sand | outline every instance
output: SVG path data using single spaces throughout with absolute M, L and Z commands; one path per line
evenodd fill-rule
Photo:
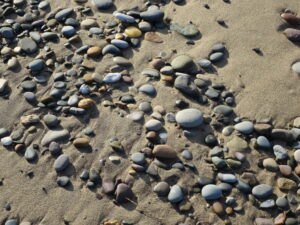
M 171 2 L 162 8 L 172 21 L 184 24 L 191 20 L 200 30 L 202 37 L 190 46 L 185 44 L 186 39 L 174 32 L 170 33 L 162 29 L 159 33 L 164 42 L 160 44 L 143 41 L 141 47 L 126 54 L 134 65 L 134 69 L 131 74 L 136 84 L 142 83 L 146 80 L 140 73 L 148 64 L 149 57 L 157 56 L 160 51 L 165 51 L 171 60 L 174 56 L 173 49 L 177 49 L 177 54 L 186 54 L 197 60 L 207 56 L 213 44 L 223 41 L 228 51 L 227 62 L 217 68 L 217 74 L 206 74 L 211 80 L 223 84 L 235 93 L 237 105 L 235 111 L 238 116 L 255 120 L 271 117 L 275 126 L 286 127 L 291 120 L 299 115 L 300 77 L 291 71 L 291 64 L 299 58 L 299 47 L 286 39 L 281 32 L 285 26 L 279 15 L 283 9 L 289 8 L 296 12 L 300 12 L 299 0 L 265 0 L 239 1 L 233 0 L 231 4 L 227 4 L 220 0 L 216 1 L 189 0 L 184 6 L 178 6 Z M 49 225 L 67 224 L 78 225 L 88 224 L 95 225 L 110 219 L 118 219 L 141 225 L 163 224 L 170 225 L 189 220 L 192 225 L 197 221 L 215 224 L 223 224 L 221 220 L 207 208 L 205 200 L 198 193 L 189 197 L 193 207 L 193 219 L 188 218 L 187 214 L 179 213 L 177 209 L 167 202 L 160 200 L 152 190 L 155 183 L 151 182 L 149 176 L 141 174 L 137 176 L 133 188 L 136 198 L 137 204 L 129 203 L 117 205 L 98 188 L 96 191 L 90 191 L 79 178 L 80 172 L 93 166 L 98 168 L 100 158 L 106 158 L 111 154 L 107 142 L 110 137 L 119 137 L 125 147 L 127 154 L 138 151 L 146 144 L 143 127 L 121 117 L 115 111 L 99 106 L 94 112 L 80 119 L 73 117 L 61 118 L 62 126 L 68 129 L 73 137 L 87 126 L 92 127 L 97 135 L 91 140 L 92 152 L 81 152 L 69 144 L 63 146 L 64 152 L 70 156 L 73 166 L 64 173 L 71 175 L 72 187 L 67 189 L 57 187 L 56 174 L 52 167 L 54 159 L 49 154 L 41 155 L 37 163 L 31 164 L 14 152 L 5 150 L 1 147 L 0 156 L 1 169 L 0 174 L 3 184 L 0 188 L 0 205 L 10 202 L 12 208 L 9 212 L 1 208 L 0 219 L 2 225 L 9 218 L 17 218 L 21 221 L 29 221 L 34 224 Z M 20 125 L 18 120 L 20 116 L 42 111 L 31 107 L 24 99 L 18 86 L 26 72 L 24 67 L 18 72 L 6 71 L 6 66 L 0 65 L 0 74 L 8 80 L 12 91 L 9 100 L 0 99 L 0 127 L 8 127 L 12 129 Z M 159 95 L 152 100 L 152 105 L 163 105 L 168 111 L 172 111 L 175 100 L 183 97 L 179 92 L 158 82 L 156 86 Z M 190 149 L 194 155 L 194 162 L 200 175 L 213 173 L 204 159 L 209 149 L 198 140 L 190 144 Z M 254 219 L 259 216 L 270 216 L 268 212 L 260 211 L 248 202 L 243 205 L 246 211 L 231 218 L 232 224 L 252 224 Z M 125 159 L 118 167 L 109 162 L 101 171 L 101 175 L 107 174 L 111 178 L 125 178 L 130 161 Z M 175 147 L 177 151 L 183 148 L 187 140 L 183 137 L 178 139 L 179 131 L 170 125 L 165 127 L 169 132 L 168 144 Z M 115 4 L 118 9 L 127 9 L 135 5 L 143 5 L 142 1 L 116 0 Z M 266 171 L 250 168 L 258 171 L 258 180 L 273 185 L 276 178 L 271 176 L 266 177 Z M 188 172 L 179 183 L 189 189 L 197 177 Z M 76 6 L 75 2 L 50 0 L 51 8 Z M 44 131 L 40 128 L 37 133 L 29 134 L 26 142 L 39 143 Z M 94 62 L 100 72 L 112 65 L 111 58 L 105 58 L 100 62 Z M 58 56 L 66 54 L 67 50 L 61 47 L 65 40 L 61 40 L 60 45 L 50 44 Z M 160 169 L 161 181 L 166 179 L 174 183 L 171 172 Z M 111 14 L 98 12 L 94 16 L 100 22 L 108 18 L 113 18 Z M 219 18 L 224 19 L 228 27 L 224 28 L 215 21 Z M 20 64 L 25 65 L 32 59 L 19 57 Z M 253 166 L 259 153 L 253 152 L 251 158 Z M 257 55 L 252 48 L 260 48 L 264 56 Z M 51 85 L 47 85 L 44 89 L 40 89 L 40 93 L 49 91 Z M 124 93 L 115 91 L 114 98 L 116 99 Z M 202 3 L 208 3 L 211 8 L 205 10 Z M 237 193 L 234 194 L 241 202 L 244 197 Z M 137 101 L 148 98 L 138 95 Z M 34 172 L 34 176 L 29 179 L 29 172 Z M 203 107 L 203 112 L 208 114 L 208 109 Z M 86 39 L 86 44 L 93 41 Z M 82 32 L 82 37 L 88 32 Z M 191 106 L 196 105 L 190 101 Z

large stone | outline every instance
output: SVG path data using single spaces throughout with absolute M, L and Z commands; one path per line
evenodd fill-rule
M 24 39 L 20 40 L 19 44 L 21 48 L 21 50 L 28 54 L 32 54 L 36 52 L 38 48 L 37 49 L 37 44 L 30 38 L 22 38 Z
M 212 200 L 219 199 L 221 197 L 222 193 L 221 188 L 213 184 L 207 184 L 209 185 L 205 185 L 202 189 L 201 194 L 206 200 Z
M 167 159 L 173 159 L 177 157 L 177 153 L 176 152 L 173 148 L 168 145 L 164 144 L 160 145 L 156 145 L 153 150 L 152 153 L 155 157 Z
M 181 126 L 185 128 L 190 128 L 197 127 L 201 125 L 203 121 L 203 116 L 202 112 L 197 109 L 191 108 L 189 109 L 185 109 L 181 111 L 179 111 L 176 115 L 176 122 Z
M 185 55 L 181 55 L 176 57 L 172 60 L 171 65 L 172 66 L 174 70 L 181 72 L 185 72 L 190 71 L 193 66 L 193 61 L 191 57 Z
M 42 146 L 46 146 L 52 142 L 53 141 L 59 142 L 60 141 L 64 141 L 68 140 L 69 136 L 69 131 L 65 129 L 60 129 L 62 130 L 49 130 L 42 139 L 41 142 Z
M 260 184 L 256 186 L 252 189 L 252 193 L 255 197 L 260 198 L 265 198 L 269 197 L 272 193 L 273 192 L 273 188 L 270 186 L 266 184 Z

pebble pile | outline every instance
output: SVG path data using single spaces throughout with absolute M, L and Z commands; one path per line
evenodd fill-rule
M 33 108 L 38 108 L 37 113 L 21 115 L 19 125 L 12 130 L 4 127 L 0 129 L 2 147 L 24 156 L 28 163 L 38 163 L 39 158 L 51 155 L 49 162 L 57 175 L 57 187 L 66 188 L 71 184 L 73 179 L 78 179 L 90 190 L 99 189 L 119 205 L 131 202 L 138 204 L 139 199 L 133 191 L 135 179 L 139 176 L 150 177 L 155 195 L 167 204 L 171 204 L 178 209 L 178 213 L 187 214 L 197 225 L 198 218 L 193 218 L 192 207 L 202 207 L 216 214 L 224 224 L 231 224 L 231 219 L 246 211 L 244 205 L 247 200 L 257 209 L 265 212 L 265 217 L 256 217 L 253 222 L 257 225 L 297 225 L 300 211 L 299 199 L 300 193 L 299 179 L 300 175 L 300 117 L 296 118 L 289 127 L 284 129 L 273 127 L 271 119 L 253 121 L 237 116 L 233 110 L 236 104 L 234 94 L 221 83 L 215 83 L 203 75 L 228 57 L 226 43 L 215 43 L 206 58 L 196 59 L 188 55 L 174 55 L 170 58 L 164 57 L 164 52 L 150 60 L 149 65 L 140 72 L 145 82 L 136 84 L 132 76 L 134 66 L 129 58 L 125 57 L 124 51 L 139 48 L 141 41 L 147 41 L 159 44 L 165 41 L 157 30 L 166 29 L 181 35 L 191 41 L 201 33 L 195 24 L 180 24 L 166 20 L 165 15 L 159 6 L 162 1 L 148 1 L 144 10 L 112 11 L 112 21 L 107 21 L 103 27 L 96 18 L 87 16 L 92 11 L 109 11 L 115 7 L 112 0 L 91 0 L 93 8 L 85 7 L 86 0 L 77 0 L 78 8 L 61 8 L 49 10 L 51 1 L 43 0 L 15 0 L 13 1 L 1 1 L 0 16 L 1 58 L 9 70 L 15 71 L 22 66 L 19 62 L 20 57 L 30 58 L 30 62 L 26 65 L 27 73 L 20 84 L 21 94 Z M 140 151 L 133 152 L 125 148 L 118 137 L 111 137 L 107 141 L 111 155 L 107 158 L 99 159 L 99 168 L 92 167 L 88 170 L 81 170 L 76 178 L 64 174 L 72 165 L 72 158 L 64 152 L 64 146 L 71 145 L 80 150 L 94 149 L 93 139 L 102 134 L 94 133 L 92 128 L 86 127 L 80 134 L 74 134 L 62 125 L 65 117 L 87 118 L 93 111 L 109 108 L 113 111 L 122 110 L 123 120 L 131 120 L 132 124 L 141 126 L 145 136 Z M 209 149 L 203 162 L 211 172 L 212 176 L 203 171 L 197 171 L 197 166 L 192 162 L 195 156 L 189 148 L 189 142 L 196 140 Z M 102 169 L 109 162 L 116 166 L 126 160 L 131 162 L 127 176 L 116 179 L 105 179 Z M 172 109 L 150 103 L 164 89 L 171 88 L 182 96 L 174 103 Z M 93 62 L 105 57 L 110 57 L 113 64 L 105 73 L 97 73 Z M 268 176 L 276 176 L 276 187 L 257 180 L 255 168 L 267 171 Z M 64 47 L 73 52 L 63 57 L 58 57 L 48 43 L 59 43 L 60 39 L 65 41 Z M 170 129 L 175 129 L 186 147 L 182 150 L 168 142 Z M 3 99 L 9 99 L 11 82 L 0 77 L 0 94 Z M 286 12 L 280 15 L 289 25 L 297 27 L 300 23 L 300 19 L 290 12 Z M 290 41 L 300 42 L 300 29 L 288 28 L 283 32 Z M 35 133 L 38 129 L 44 129 L 40 144 L 26 139 L 26 133 Z M 87 37 L 99 40 L 93 45 L 81 43 L 80 34 L 82 30 L 86 31 Z M 195 195 L 207 200 L 207 205 L 192 205 L 189 200 Z M 5 220 L 5 225 L 32 224 L 13 217 Z M 173 179 L 161 180 L 160 173 L 162 171 L 175 171 Z M 189 180 L 187 185 L 178 182 L 186 173 L 193 174 L 194 180 Z M 259 155 L 256 165 L 250 165 L 247 159 L 251 154 Z M 130 224 L 119 220 L 100 221 L 107 225 Z M 291 69 L 300 76 L 300 62 L 295 62 Z M 121 96 L 115 95 L 115 90 L 121 87 L 126 87 Z M 42 91 L 46 84 L 51 86 L 48 91 Z M 244 201 L 237 201 L 237 196 L 243 196 Z M 15 15 L 17 19 L 9 19 L 10 15 Z M 183 1 L 172 1 L 178 5 Z M 232 195 L 233 190 L 238 194 Z

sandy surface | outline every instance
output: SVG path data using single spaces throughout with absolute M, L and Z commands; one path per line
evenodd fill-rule
M 206 1 L 190 0 L 183 6 L 178 6 L 171 2 L 162 8 L 166 16 L 175 22 L 186 24 L 191 21 L 199 28 L 202 37 L 191 46 L 185 44 L 186 39 L 173 32 L 169 33 L 164 30 L 159 33 L 164 42 L 160 44 L 143 41 L 140 48 L 127 53 L 135 68 L 130 73 L 136 84 L 145 82 L 145 78 L 140 73 L 148 64 L 149 57 L 157 56 L 160 51 L 165 51 L 171 60 L 174 56 L 171 50 L 176 49 L 178 54 L 188 54 L 196 60 L 207 56 L 212 45 L 219 42 L 225 43 L 229 55 L 226 62 L 217 69 L 217 74 L 207 74 L 213 81 L 224 84 L 235 93 L 237 105 L 235 109 L 236 114 L 253 120 L 271 117 L 275 126 L 284 127 L 300 113 L 299 100 L 300 92 L 299 77 L 291 72 L 291 64 L 299 58 L 299 47 L 291 42 L 280 32 L 283 22 L 280 17 L 280 12 L 285 8 L 289 8 L 296 12 L 300 12 L 299 0 L 265 0 L 239 1 L 233 0 L 231 4 L 227 4 L 220 0 L 207 1 L 211 9 L 205 9 L 202 5 Z M 118 116 L 117 110 L 111 110 L 98 104 L 97 109 L 80 119 L 73 117 L 61 118 L 61 124 L 71 132 L 71 136 L 75 137 L 87 126 L 94 128 L 96 136 L 91 139 L 92 152 L 81 152 L 69 144 L 63 145 L 63 151 L 70 156 L 73 166 L 63 173 L 71 175 L 72 187 L 67 190 L 56 186 L 56 174 L 52 168 L 54 158 L 48 154 L 40 155 L 37 163 L 30 164 L 21 156 L 12 151 L 5 150 L 1 147 L 0 155 L 1 175 L 4 184 L 0 188 L 0 206 L 10 203 L 12 207 L 11 211 L 0 208 L 0 217 L 1 225 L 8 218 L 17 218 L 21 221 L 30 221 L 34 224 L 53 225 L 63 224 L 82 225 L 86 224 L 95 225 L 109 219 L 125 220 L 135 224 L 171 224 L 187 221 L 194 225 L 196 221 L 207 222 L 218 225 L 224 223 L 218 217 L 205 207 L 206 203 L 200 194 L 187 195 L 193 206 L 193 220 L 187 214 L 183 214 L 165 200 L 160 200 L 152 190 L 155 184 L 146 174 L 136 175 L 133 190 L 137 198 L 137 205 L 131 203 L 117 205 L 98 188 L 94 191 L 90 191 L 79 178 L 81 171 L 92 167 L 99 168 L 99 160 L 107 157 L 112 154 L 107 142 L 110 137 L 117 137 L 121 140 L 128 154 L 139 151 L 146 144 L 144 126 Z M 19 72 L 6 71 L 6 66 L 0 66 L 0 74 L 7 79 L 12 90 L 9 100 L 0 99 L 0 119 L 1 127 L 8 127 L 12 130 L 20 125 L 18 120 L 20 116 L 43 111 L 33 109 L 23 98 L 21 92 L 17 87 L 26 72 L 24 68 Z M 165 127 L 169 133 L 168 143 L 178 151 L 184 148 L 185 143 L 189 143 L 190 149 L 194 155 L 194 162 L 200 175 L 212 174 L 211 167 L 204 161 L 209 149 L 203 145 L 200 135 L 198 141 L 191 143 L 184 137 L 178 138 L 180 131 L 175 128 L 174 124 L 166 124 Z M 164 86 L 159 80 L 156 84 L 158 95 L 153 100 L 137 93 L 136 101 L 151 100 L 152 106 L 163 105 L 168 112 L 175 112 L 173 105 L 176 99 L 183 97 L 176 89 Z M 236 196 L 245 208 L 245 213 L 239 214 L 231 218 L 232 224 L 252 224 L 254 219 L 259 216 L 270 216 L 270 212 L 258 211 L 237 192 Z M 108 162 L 101 169 L 101 177 L 119 178 L 125 179 L 131 160 L 124 158 L 118 166 Z M 159 169 L 160 179 L 173 181 L 174 174 L 179 173 L 182 178 L 178 182 L 189 190 L 198 176 L 187 172 L 166 171 Z M 261 155 L 254 150 L 249 158 L 252 168 L 258 172 L 258 180 L 273 185 L 276 179 L 271 173 L 260 170 L 256 165 L 256 158 Z M 142 5 L 141 1 L 118 0 L 114 2 L 118 9 L 127 9 L 135 5 Z M 44 129 L 39 129 L 36 133 L 28 135 L 26 143 L 40 143 Z M 76 6 L 74 2 L 49 0 L 52 8 Z M 101 62 L 96 62 L 98 72 L 108 68 L 112 61 L 110 57 L 104 57 Z M 62 39 L 60 45 L 50 44 L 58 55 L 63 55 L 70 50 L 60 48 L 66 40 Z M 95 16 L 99 22 L 113 18 L 111 14 L 97 12 Z M 219 18 L 224 19 L 229 28 L 224 28 L 215 21 Z M 209 113 L 209 108 L 200 106 L 190 102 L 192 106 L 196 106 L 205 113 Z M 25 65 L 32 59 L 19 57 L 20 64 Z M 263 56 L 257 55 L 251 48 L 261 48 Z M 123 93 L 116 90 L 112 96 L 117 100 Z M 93 41 L 86 39 L 87 32 L 82 32 L 80 36 L 88 43 Z M 39 90 L 40 94 L 49 90 L 48 85 Z M 29 172 L 34 172 L 34 176 L 29 179 Z

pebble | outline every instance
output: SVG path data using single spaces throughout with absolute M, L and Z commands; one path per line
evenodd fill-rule
M 170 191 L 170 187 L 169 187 L 168 183 L 167 183 L 163 181 L 158 183 L 154 186 L 153 191 L 159 196 L 164 196 L 168 195 Z
M 111 0 L 92 0 L 92 4 L 99 10 L 106 10 L 112 7 L 113 5 L 113 1 Z
M 252 193 L 253 195 L 258 198 L 262 198 L 261 199 L 269 197 L 272 193 L 273 192 L 273 188 L 270 186 L 266 184 L 260 184 L 258 185 L 254 187 L 253 186 Z
M 298 225 L 298 223 L 297 219 L 290 217 L 291 218 L 287 218 L 285 222 L 285 225 Z
M 59 120 L 58 119 L 55 115 L 51 114 L 46 114 L 43 118 L 43 120 L 48 127 L 54 127 L 58 125 L 59 124 Z
M 291 13 L 283 13 L 282 15 L 281 13 L 281 18 L 283 19 L 288 23 L 292 25 L 300 25 L 300 19 L 298 17 Z
M 155 119 L 150 119 L 152 120 L 147 121 L 145 125 L 146 129 L 150 131 L 159 131 L 162 127 L 163 126 L 161 122 Z
M 288 156 L 288 154 L 286 150 L 280 145 L 274 145 L 273 148 L 274 155 L 275 155 L 277 160 L 282 160 L 287 158 Z
M 135 23 L 135 21 L 134 17 L 121 13 L 117 12 L 118 13 L 114 13 L 115 18 L 121 21 L 121 22 L 130 23 Z
M 85 137 L 80 137 L 82 138 L 77 138 L 73 141 L 73 145 L 78 148 L 80 148 L 89 147 L 90 145 L 89 146 L 90 141 L 89 139 Z
M 174 58 L 171 63 L 172 68 L 177 71 L 182 72 L 186 72 L 190 70 L 193 65 L 193 61 L 191 57 L 185 55 L 181 55 Z
M 24 156 L 27 161 L 30 161 L 34 160 L 37 156 L 36 150 L 32 147 L 28 147 L 25 152 Z
M 59 177 L 58 177 L 56 181 L 59 186 L 64 187 L 68 185 L 70 181 L 69 177 L 65 176 L 61 176 Z
M 67 38 L 68 38 L 74 35 L 76 32 L 75 28 L 72 26 L 64 26 L 61 31 L 64 37 L 65 36 Z
M 193 157 L 192 153 L 188 150 L 184 150 L 181 154 L 184 159 L 188 160 L 192 160 L 193 158 Z
M 145 40 L 156 43 L 162 43 L 163 41 L 161 37 L 155 32 L 146 32 L 144 36 L 144 40 Z
M 5 79 L 4 78 L 0 78 L 0 93 L 4 92 L 5 88 L 7 87 L 8 81 Z
M 239 131 L 240 133 L 247 134 L 251 134 L 253 132 L 254 128 L 254 126 L 252 122 L 248 121 L 245 121 L 241 122 L 237 124 L 234 126 L 235 130 Z
M 224 54 L 221 52 L 216 52 L 214 53 L 209 56 L 209 60 L 214 63 L 220 61 L 222 58 L 223 60 Z
M 91 57 L 96 57 L 100 55 L 101 55 L 102 51 L 102 48 L 98 46 L 92 46 L 94 47 L 90 47 L 87 51 L 87 55 Z
M 127 114 L 127 118 L 132 120 L 135 121 L 139 121 L 143 119 L 144 118 L 144 114 L 143 112 L 135 111 L 137 112 L 133 112 L 128 115 Z
M 50 5 L 48 1 L 42 1 L 38 4 L 38 8 L 44 10 L 46 10 Z
M 280 189 L 282 190 L 286 190 L 286 191 L 290 190 L 298 188 L 297 187 L 297 183 L 294 181 L 290 179 L 286 178 L 278 178 L 277 180 L 277 184 Z
M 279 208 L 284 209 L 285 209 L 289 207 L 289 204 L 287 198 L 283 197 L 278 197 L 276 201 L 276 204 Z
M 115 83 L 119 81 L 120 81 L 121 77 L 121 74 L 119 73 L 109 73 L 106 75 L 105 76 L 103 80 L 104 82 L 109 84 L 111 83 Z
M 138 25 L 139 29 L 143 32 L 147 32 L 151 31 L 152 28 L 150 23 L 145 21 L 141 21 Z
M 254 224 L 257 225 L 274 225 L 273 220 L 274 219 L 264 218 L 256 218 Z
M 54 168 L 56 172 L 60 172 L 66 169 L 70 163 L 69 158 L 69 156 L 65 154 L 63 154 L 59 156 L 54 162 L 53 168 Z
M 145 84 L 143 85 L 139 88 L 139 92 L 141 92 L 147 95 L 151 96 L 155 96 L 156 94 L 156 90 L 153 85 L 149 84 Z
M 0 33 L 3 38 L 11 39 L 15 37 L 15 35 L 13 29 L 9 27 L 3 27 L 0 29 Z
M 42 146 L 45 146 L 49 144 L 54 141 L 63 141 L 68 140 L 69 136 L 69 131 L 65 129 L 60 129 L 62 130 L 49 130 L 44 136 L 41 142 Z
M 129 46 L 128 42 L 127 42 L 123 40 L 114 39 L 111 41 L 111 45 L 112 44 L 119 48 L 124 49 L 128 48 Z
M 80 23 L 81 28 L 87 30 L 94 27 L 98 27 L 98 24 L 96 20 L 94 19 L 89 18 L 84 20 Z
M 104 55 L 108 54 L 117 55 L 121 55 L 121 53 L 120 49 L 115 46 L 116 45 L 109 44 L 105 46 L 102 50 L 102 54 Z
M 189 75 L 185 74 L 184 75 L 180 75 L 175 79 L 174 86 L 177 89 L 182 92 L 182 93 L 194 98 L 199 98 L 200 94 L 198 89 L 194 82 L 191 81 L 191 77 Z
M 264 136 L 259 136 L 256 141 L 257 146 L 261 148 L 268 149 L 270 149 L 272 146 L 268 139 Z
M 44 60 L 40 59 L 36 59 L 36 60 L 31 61 L 28 66 L 30 70 L 35 71 L 39 71 L 43 69 L 44 69 L 45 65 L 45 64 Z
M 270 199 L 266 200 L 260 203 L 260 208 L 265 209 L 269 209 L 274 207 L 275 205 L 275 201 L 273 199 Z
M 267 158 L 263 160 L 263 163 L 264 169 L 265 167 L 268 171 L 275 172 L 278 170 L 278 165 L 276 161 L 272 158 Z
M 196 36 L 200 33 L 197 27 L 193 24 L 185 25 L 181 25 L 177 23 L 171 23 L 170 28 L 170 29 L 175 31 L 180 34 L 188 38 L 191 38 Z
M 75 11 L 71 8 L 66 8 L 61 10 L 57 13 L 56 12 L 55 18 L 56 20 L 61 22 L 63 21 Z
M 10 146 L 13 142 L 12 138 L 9 136 L 1 138 L 1 142 L 3 146 Z
M 300 30 L 292 28 L 288 28 L 284 30 L 283 33 L 290 41 L 296 42 L 300 42 Z
M 114 182 L 113 182 L 109 180 L 104 180 L 102 183 L 102 187 L 105 194 L 110 194 L 114 192 L 115 186 Z
M 218 199 L 222 196 L 222 192 L 220 188 L 217 186 L 213 184 L 207 184 L 209 185 L 205 185 L 202 189 L 201 194 L 206 200 L 214 200 Z
M 155 10 L 148 10 L 144 12 L 140 13 L 140 17 L 145 21 L 153 23 L 154 22 L 158 22 L 162 21 L 162 20 L 164 16 L 164 12 L 158 9 L 153 9 Z
M 297 149 L 294 153 L 294 158 L 298 164 L 299 162 L 300 164 L 300 148 L 298 151 Z
M 9 69 L 13 70 L 14 69 L 19 65 L 19 62 L 17 58 L 16 57 L 12 57 L 12 58 L 8 60 L 7 64 L 8 68 Z M 0 88 L 0 93 L 1 91 L 1 86 Z
M 243 139 L 239 137 L 235 136 L 228 142 L 227 141 L 226 147 L 232 152 L 243 152 L 243 151 L 248 149 L 248 143 Z
M 49 144 L 49 150 L 51 154 L 57 154 L 61 152 L 61 148 L 59 144 L 57 142 L 53 141 Z
M 183 200 L 184 196 L 183 192 L 180 186 L 178 185 L 173 185 L 170 190 L 169 194 L 168 195 L 168 200 L 172 203 L 177 203 Z
M 237 181 L 236 177 L 232 174 L 217 173 L 219 174 L 217 175 L 220 180 L 227 183 L 236 183 Z
M 138 28 L 131 26 L 129 27 L 127 27 L 124 32 L 129 38 L 137 38 L 141 36 L 142 34 L 142 33 Z
M 95 104 L 93 100 L 89 98 L 83 98 L 85 99 L 81 99 L 78 103 L 78 107 L 84 109 L 88 109 L 94 106 L 94 104 Z
M 213 109 L 214 113 L 223 115 L 224 116 L 228 116 L 232 114 L 233 110 L 231 107 L 224 105 L 219 105 L 217 106 Z
M 19 43 L 21 50 L 28 54 L 32 54 L 36 52 L 38 49 L 36 42 L 33 41 L 32 38 L 24 38 L 22 39 L 21 39 Z
M 176 122 L 181 126 L 185 128 L 190 128 L 197 127 L 201 125 L 204 119 L 203 120 L 203 116 L 202 112 L 197 109 L 191 108 L 190 109 L 186 109 L 179 111 L 176 115 Z
M 300 62 L 297 62 L 292 65 L 292 70 L 299 75 L 300 75 Z
M 217 214 L 217 215 L 222 216 L 226 213 L 225 212 L 223 205 L 219 202 L 214 202 L 212 206 L 213 211 Z
M 135 153 L 131 155 L 131 160 L 135 163 L 141 165 L 142 165 L 146 162 L 145 157 L 146 156 L 142 153 L 138 152 Z
M 4 225 L 17 225 L 20 224 L 16 221 L 18 220 L 13 219 L 10 219 L 6 220 L 6 221 Z
M 121 202 L 120 203 L 127 201 L 127 199 L 128 199 L 132 198 L 133 194 L 131 188 L 127 184 L 121 183 L 117 186 L 116 190 L 115 195 L 116 193 L 116 198 L 117 202 Z
M 173 159 L 177 157 L 177 153 L 176 152 L 173 148 L 168 145 L 164 144 L 160 144 L 162 145 L 156 145 L 153 150 L 152 153 L 155 157 L 166 159 Z

